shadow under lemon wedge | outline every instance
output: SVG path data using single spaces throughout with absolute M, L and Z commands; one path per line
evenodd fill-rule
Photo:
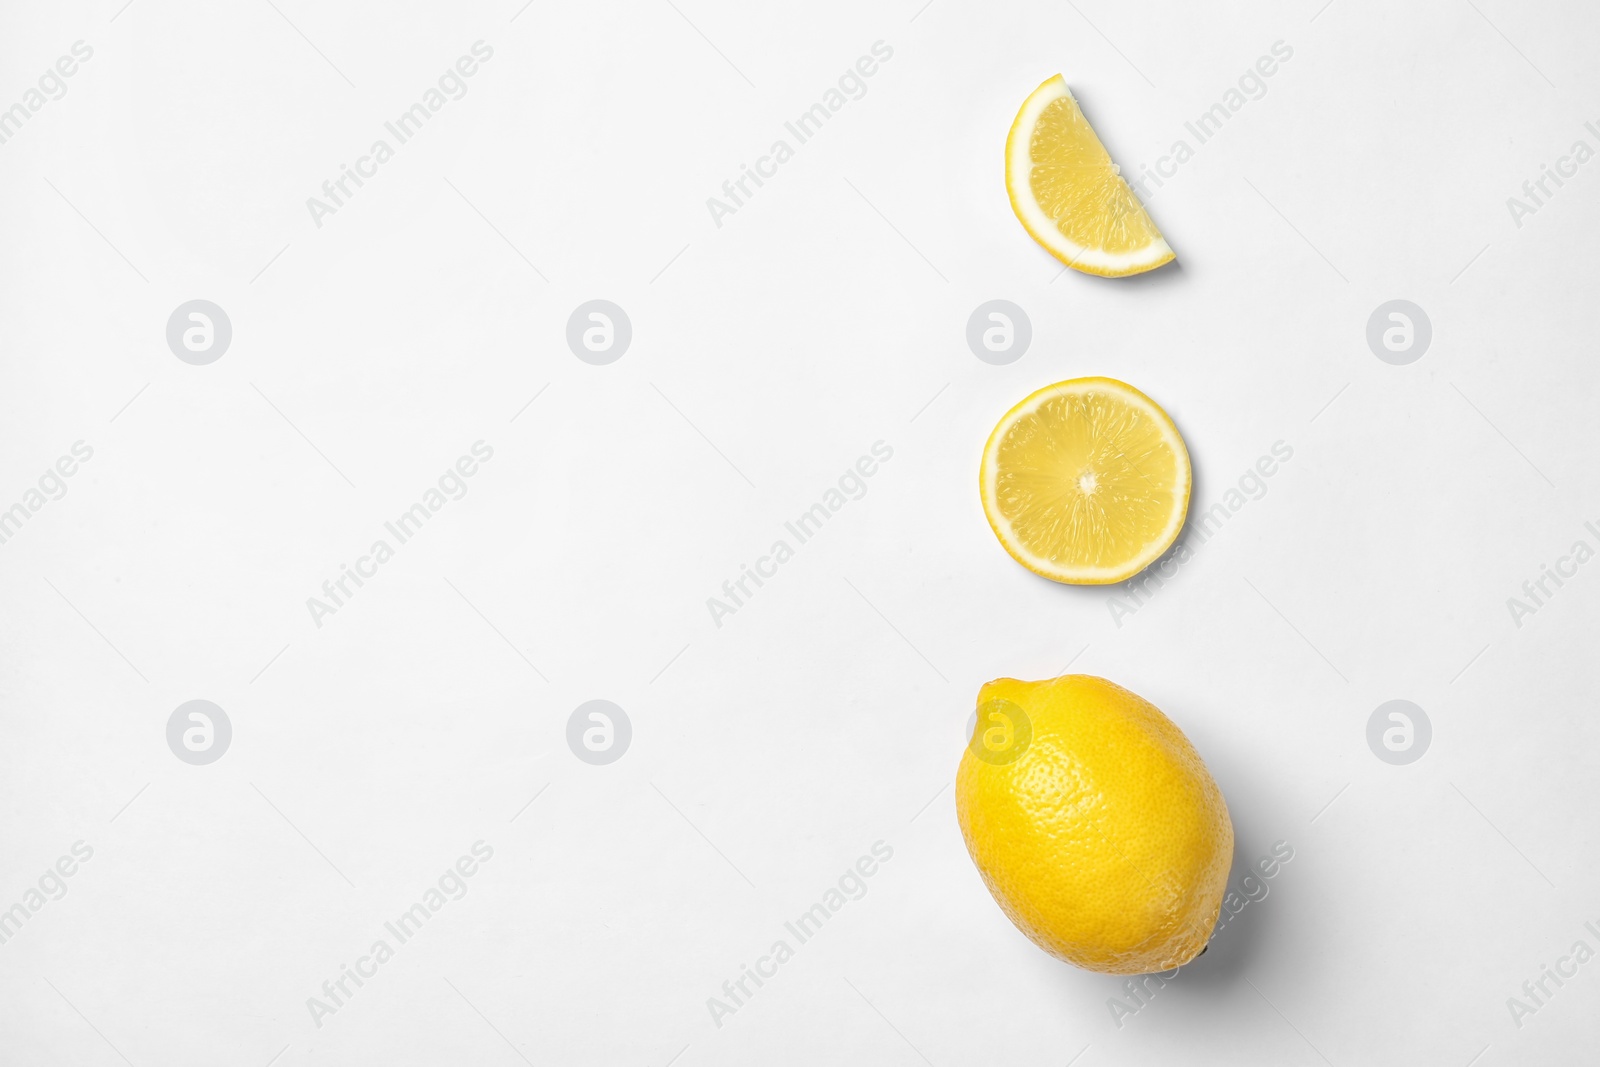
M 960 830 L 973 861 L 1000 908 L 1024 934 L 1053 956 L 1092 971 L 1122 975 L 1153 973 L 1186 964 L 1204 950 L 1220 911 L 1233 854 L 1233 830 L 1223 795 L 1194 748 L 1178 727 L 1150 702 L 1102 678 L 1070 675 L 1046 681 L 995 680 L 979 691 L 977 724 L 957 772 L 955 799 Z
M 993 429 L 984 448 L 980 471 L 980 492 L 987 521 L 1007 553 L 1031 571 L 1061 583 L 1101 585 L 1125 581 L 1162 556 L 1182 530 L 1190 496 L 1192 473 L 1186 445 L 1170 417 L 1149 397 L 1126 383 L 1106 377 L 1086 377 L 1060 382 L 1035 391 L 1010 409 Z
M 1044 81 L 1025 101 L 1008 135 L 1006 149 L 1006 183 L 1013 210 L 1029 234 L 1061 262 L 1080 271 L 1107 277 L 1127 276 L 1151 270 L 1175 259 L 1173 252 L 1088 123 L 1061 74 Z

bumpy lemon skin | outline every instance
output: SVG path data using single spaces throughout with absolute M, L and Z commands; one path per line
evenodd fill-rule
M 998 679 L 981 688 L 979 706 L 1000 698 L 1020 706 L 1031 721 L 1032 741 L 1016 761 L 999 765 L 977 758 L 970 743 L 962 757 L 955 786 L 958 820 L 968 851 L 995 900 L 1016 927 L 1047 952 L 1079 967 L 1108 974 L 1134 975 L 1168 970 L 1189 962 L 1204 949 L 1220 911 L 1233 856 L 1233 829 L 1221 791 L 1184 734 L 1150 702 L 1106 680 L 1083 674 L 1038 682 Z

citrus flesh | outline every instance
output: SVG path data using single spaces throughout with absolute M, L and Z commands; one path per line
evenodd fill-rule
M 1006 153 L 1006 182 L 1013 209 L 1030 235 L 1062 262 L 1083 272 L 1104 276 L 1125 276 L 1151 270 L 1173 260 L 1175 255 L 1101 143 L 1062 77 L 1058 74 L 1042 83 L 1025 101 L 1008 135 Z
M 1110 584 L 1130 578 L 1163 554 L 1181 531 L 1190 496 L 1191 468 L 1186 446 L 1171 419 L 1155 402 L 1128 384 L 1102 376 L 1064 381 L 1036 391 L 1012 408 L 997 424 L 985 445 L 980 470 L 980 490 L 987 521 L 1008 553 L 1030 570 L 1056 581 L 1073 584 Z
M 995 900 L 1020 931 L 1052 955 L 1086 969 L 1118 975 L 1162 972 L 1189 962 L 1204 949 L 1219 914 L 1232 859 L 1234 834 L 1223 795 L 1194 748 L 1177 726 L 1148 701 L 1104 679 L 1081 674 L 1036 682 L 1001 679 L 985 684 L 979 695 L 978 724 L 958 769 L 955 797 L 959 824 L 968 851 Z

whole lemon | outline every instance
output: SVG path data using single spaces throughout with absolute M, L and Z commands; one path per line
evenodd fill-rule
M 1222 793 L 1188 739 L 1157 707 L 1129 691 L 1096 676 L 1069 675 L 1046 681 L 994 680 L 979 691 L 977 725 L 957 771 L 956 806 L 960 827 L 970 855 L 999 906 L 1021 931 L 1052 955 L 1084 968 L 1110 974 L 1139 974 L 1167 970 L 1190 961 L 1203 950 L 1219 913 L 1233 854 L 1233 830 Z

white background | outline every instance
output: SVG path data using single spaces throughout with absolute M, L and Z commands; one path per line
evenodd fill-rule
M 1505 603 L 1598 520 L 1592 326 L 1599 163 L 1591 163 L 1518 228 L 1505 203 L 1600 118 L 1593 60 L 1600 14 L 1580 2 L 1032 3 L 605 4 L 104 1 L 6 6 L 0 41 L 0 108 L 12 105 L 79 39 L 94 55 L 0 150 L 0 508 L 12 505 L 79 439 L 95 455 L 0 551 L 1 909 L 81 839 L 94 855 L 0 950 L 0 1059 L 9 1064 L 905 1064 L 1500 1064 L 1578 1061 L 1599 1035 L 1600 962 L 1591 962 L 1518 1028 L 1505 1001 L 1600 921 L 1593 641 L 1600 565 L 1590 564 L 1517 628 Z M 1190 969 L 1119 1027 L 1107 1005 L 1123 983 L 1051 960 L 1009 926 L 964 854 L 949 788 L 981 682 L 1057 675 L 1069 662 L 1146 695 L 1188 732 L 1226 792 L 1244 865 L 1286 840 L 1296 856 Z M 993 541 L 975 492 L 981 443 L 1005 408 L 1041 384 L 1088 373 L 1127 379 L 1173 414 L 1195 458 L 1197 509 L 1214 503 L 1279 440 L 1294 456 L 1140 611 L 1114 623 L 1105 590 L 1057 586 L 1023 571 Z M 1027 92 L 1060 70 L 1127 173 L 1155 160 L 1280 39 L 1294 56 L 1148 203 L 1180 264 L 1127 282 L 1067 274 L 1021 231 L 1003 193 L 1002 140 Z M 736 614 L 714 627 L 705 603 L 880 439 L 894 458 Z M 494 58 L 336 214 L 314 224 L 305 204 L 481 38 Z M 494 858 L 336 1014 L 315 1025 L 306 1004 L 480 838 Z M 305 605 L 479 439 L 495 457 L 320 629 Z M 705 204 L 881 39 L 893 60 L 720 229 Z M 735 1015 L 715 1026 L 706 1005 L 880 839 L 894 859 Z M 633 345 L 610 367 L 580 363 L 563 340 L 568 315 L 593 297 L 627 309 Z M 190 767 L 166 747 L 168 715 L 195 697 L 226 708 L 235 736 L 218 763 Z M 966 317 L 993 297 L 1026 309 L 1034 341 L 1013 365 L 986 366 L 965 345 Z M 1433 346 L 1409 367 L 1380 363 L 1364 341 L 1367 316 L 1396 297 L 1426 309 Z M 180 363 L 163 336 L 172 309 L 200 297 L 227 310 L 234 341 L 211 366 Z M 1374 707 L 1412 699 L 1433 721 L 1432 749 L 1409 767 L 1381 763 L 1364 740 Z M 633 745 L 609 767 L 580 763 L 565 742 L 572 709 L 600 697 L 627 710 Z

